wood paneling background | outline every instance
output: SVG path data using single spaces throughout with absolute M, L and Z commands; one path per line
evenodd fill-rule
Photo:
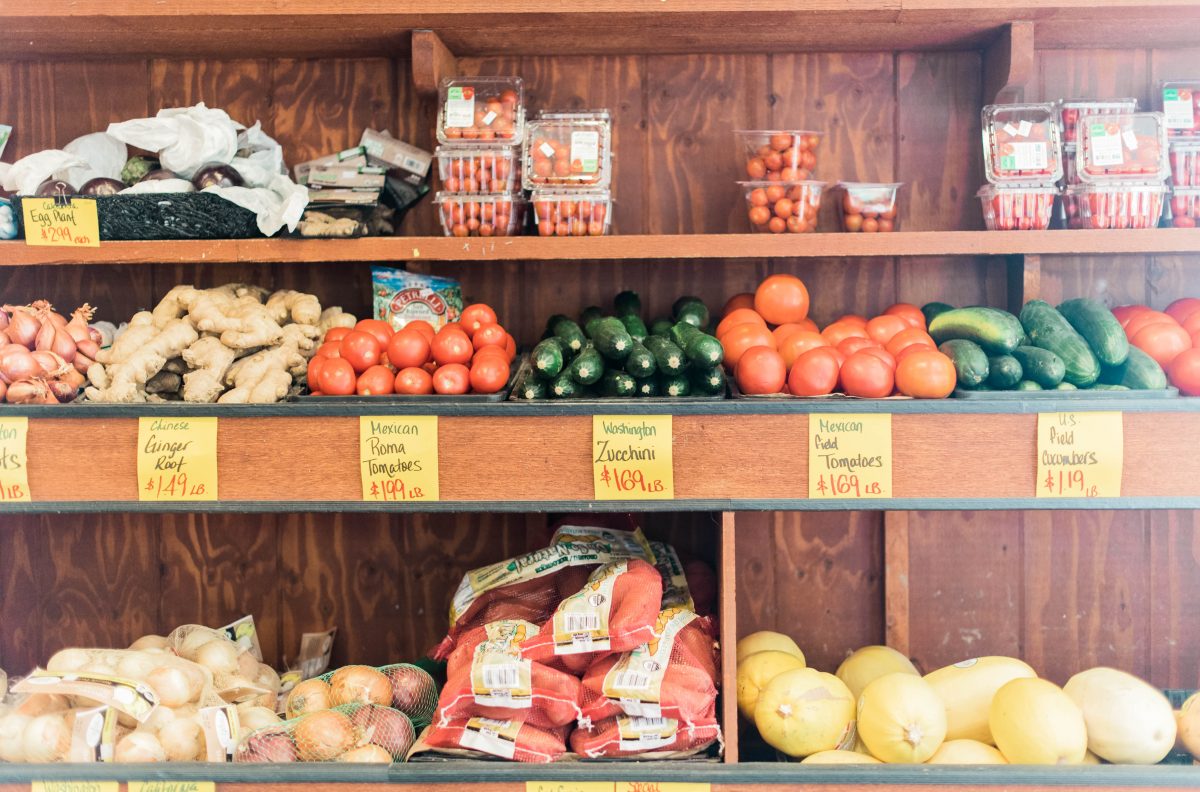
M 248 611 L 257 614 L 269 656 L 280 659 L 296 651 L 300 632 L 340 626 L 335 661 L 379 661 L 418 654 L 442 634 L 447 597 L 463 570 L 535 545 L 546 537 L 547 518 L 539 516 L 294 515 L 44 516 L 0 520 L 0 663 L 18 672 L 69 644 L 122 645 L 140 634 L 192 621 L 219 625 Z M 745 227 L 734 128 L 764 126 L 824 129 L 818 176 L 827 180 L 902 180 L 901 225 L 910 230 L 979 228 L 981 57 L 978 52 L 486 58 L 459 61 L 462 73 L 522 74 L 532 107 L 610 107 L 615 119 L 617 233 L 721 232 Z M 1193 513 L 951 513 L 908 514 L 910 653 L 927 669 L 986 652 L 1017 653 L 1059 682 L 1080 665 L 1107 662 L 1147 676 L 1158 685 L 1195 687 L 1200 681 L 1200 529 Z M 353 145 L 368 124 L 430 147 L 433 104 L 415 96 L 404 60 L 0 62 L 0 121 L 15 126 L 6 161 L 162 107 L 204 101 L 249 124 L 258 119 L 284 146 L 290 163 Z M 768 271 L 793 271 L 807 280 L 820 323 L 850 310 L 868 314 L 898 300 L 1004 305 L 1004 266 L 991 259 L 805 261 L 425 263 L 412 268 L 460 278 L 468 298 L 490 301 L 520 339 L 533 339 L 546 315 L 605 301 L 622 288 L 638 289 L 656 314 L 686 291 L 715 302 L 752 287 Z M 738 514 L 738 616 L 741 633 L 772 627 L 795 635 L 817 667 L 832 669 L 849 649 L 885 637 L 883 513 Z M 182 281 L 210 284 L 234 279 L 305 289 L 360 314 L 369 307 L 369 268 L 363 265 L 315 265 L 2 268 L 0 298 L 9 303 L 46 297 L 68 308 L 86 299 L 117 322 Z M 1134 95 L 1149 106 L 1157 79 L 1194 73 L 1200 50 L 1056 51 L 1039 52 L 1037 78 L 1025 98 Z M 1200 292 L 1192 260 L 1161 258 L 1042 259 L 1042 296 L 1051 301 L 1084 293 L 1117 303 L 1137 300 L 1161 307 L 1178 295 Z M 716 531 L 711 515 L 654 516 L 650 528 L 711 559 Z M 427 201 L 404 221 L 408 234 L 434 233 L 433 209 Z

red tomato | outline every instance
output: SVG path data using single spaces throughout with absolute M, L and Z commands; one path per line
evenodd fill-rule
M 430 345 L 422 333 L 415 329 L 407 327 L 392 336 L 388 343 L 386 350 L 387 358 L 397 370 L 422 365 L 429 360 L 430 352 Z
M 355 330 L 342 339 L 339 346 L 340 356 L 351 364 L 356 374 L 360 374 L 379 362 L 383 348 L 375 335 L 365 331 Z
M 307 366 L 306 381 L 311 392 L 320 390 L 320 372 L 327 358 L 318 355 L 311 358 Z
M 438 366 L 433 375 L 433 388 L 436 393 L 447 395 L 458 395 L 467 393 L 470 387 L 470 373 L 466 366 L 458 363 L 452 363 Z
M 751 293 L 739 293 L 730 298 L 723 307 L 721 313 L 722 317 L 729 315 L 734 310 L 740 308 L 753 309 L 754 305 L 754 295 Z M 763 200 L 765 201 L 765 195 Z
M 326 358 L 336 358 L 341 357 L 340 352 L 340 342 L 326 342 L 319 347 L 315 356 Z
M 788 379 L 788 386 L 791 394 L 797 396 L 817 396 L 826 395 L 833 392 L 837 385 L 841 363 L 835 351 L 827 347 L 818 347 L 806 351 L 797 358 L 791 369 Z
M 921 328 L 910 327 L 898 333 L 885 345 L 885 349 L 896 358 L 906 348 L 913 345 L 924 346 L 936 350 L 936 345 L 931 337 Z
M 391 337 L 395 332 L 389 323 L 382 320 L 374 319 L 362 319 L 356 325 L 354 329 L 361 331 L 368 332 L 376 338 L 381 348 L 385 348 Z
M 792 367 L 797 359 L 811 349 L 829 346 L 828 342 L 818 333 L 809 331 L 799 331 L 789 335 L 785 341 L 779 346 L 779 351 L 788 367 Z
M 772 348 L 765 346 L 755 346 L 747 349 L 740 357 L 735 370 L 735 380 L 743 393 L 754 395 L 780 393 L 787 379 L 787 370 L 782 356 Z
M 361 396 L 368 396 L 385 395 L 394 393 L 394 376 L 392 370 L 382 365 L 376 365 L 369 368 L 359 376 L 356 385 L 356 393 Z
M 1200 396 L 1200 348 L 1190 348 L 1178 354 L 1171 362 L 1167 370 L 1170 381 L 1185 396 Z
M 842 323 L 856 325 L 864 329 L 866 329 L 868 322 L 867 318 L 856 314 L 846 314 L 835 320 L 835 323 Z
M 1112 312 L 1123 328 L 1134 315 L 1151 310 L 1143 305 L 1124 305 L 1113 308 Z
M 517 351 L 515 340 L 511 334 L 506 333 L 505 344 L 505 349 L 507 358 L 510 363 L 515 359 Z
M 497 345 L 502 347 L 505 345 L 507 334 L 502 326 L 494 322 L 479 324 L 471 337 L 474 348 L 477 350 L 490 345 Z
M 872 318 L 867 324 L 866 328 L 868 335 L 880 345 L 886 344 L 900 332 L 910 328 L 908 321 L 900 316 L 890 315 L 883 315 Z
M 956 371 L 952 360 L 944 354 L 935 350 L 919 350 L 905 356 L 895 368 L 896 388 L 904 395 L 916 398 L 946 398 L 952 393 L 956 384 Z
M 752 324 L 766 329 L 766 321 L 755 311 L 748 308 L 737 308 L 727 314 L 718 324 L 714 334 L 720 340 L 728 330 L 739 324 Z
M 1131 339 L 1131 343 L 1153 358 L 1161 366 L 1166 369 L 1176 356 L 1192 346 L 1191 338 L 1185 330 L 1173 321 L 1155 323 L 1143 326 Z
M 855 324 L 846 322 L 839 320 L 829 325 L 821 332 L 821 336 L 832 346 L 836 346 L 842 342 L 845 338 L 851 337 L 870 338 L 864 326 L 861 327 Z
M 1200 310 L 1200 299 L 1191 297 L 1186 297 L 1175 300 L 1166 308 L 1165 312 L 1182 324 L 1190 317 Z
M 889 367 L 895 370 L 897 362 L 895 357 L 884 349 L 877 346 L 871 346 L 861 350 L 877 357 L 889 365 Z
M 735 325 L 720 339 L 724 349 L 724 364 L 728 370 L 734 370 L 744 352 L 755 346 L 764 346 L 774 350 L 774 338 L 765 327 L 749 324 Z
M 348 360 L 336 359 L 326 359 L 320 370 L 320 391 L 327 395 L 349 395 L 354 394 L 356 385 L 356 374 Z
M 840 370 L 840 381 L 844 392 L 849 395 L 867 398 L 883 398 L 891 395 L 894 385 L 894 376 L 892 368 L 882 359 L 874 355 L 868 350 L 862 350 L 847 357 Z
M 495 393 L 499 391 L 507 384 L 510 374 L 510 368 L 508 363 L 502 355 L 487 354 L 477 356 L 473 362 L 469 372 L 469 379 L 472 391 L 479 393 Z
M 334 342 L 338 342 L 348 334 L 351 330 L 350 328 L 342 327 L 333 327 L 328 330 L 323 340 L 323 343 Z
M 437 332 L 431 344 L 432 358 L 441 366 L 449 364 L 464 364 L 470 361 L 473 353 L 473 346 L 466 333 L 455 325 L 447 325 Z
M 426 338 L 427 342 L 432 342 L 436 332 L 432 325 L 428 322 L 424 320 L 414 320 L 407 323 L 403 329 L 410 329 L 418 331 Z
M 847 356 L 863 349 L 880 346 L 875 340 L 856 336 L 850 336 L 845 338 L 837 344 L 837 349 Z
M 754 299 L 755 309 L 768 323 L 777 324 L 802 321 L 807 316 L 809 307 L 809 294 L 803 282 L 797 276 L 786 274 L 776 274 L 765 279 L 756 290 Z M 786 199 L 781 199 L 776 205 L 777 212 Z
M 776 342 L 776 348 L 781 349 L 783 344 L 790 335 L 798 331 L 805 330 L 804 326 L 798 323 L 787 323 L 778 326 L 772 330 L 772 334 Z
M 1178 324 L 1175 319 L 1162 312 L 1148 310 L 1139 313 L 1131 318 L 1124 326 L 1127 337 L 1132 340 L 1142 328 L 1151 324 L 1159 323 Z
M 903 319 L 912 327 L 917 327 L 923 330 L 927 328 L 924 315 L 918 306 L 907 303 L 896 303 L 889 307 L 884 312 L 885 315 L 893 315 L 898 316 Z
M 460 317 L 459 321 L 463 326 L 464 331 L 473 338 L 474 333 L 484 324 L 493 324 L 498 322 L 497 315 L 491 307 L 482 303 L 476 303 L 465 307 Z
M 434 393 L 433 381 L 431 375 L 421 367 L 409 367 L 400 370 L 396 375 L 394 382 L 394 389 L 397 394 L 420 395 L 426 395 Z

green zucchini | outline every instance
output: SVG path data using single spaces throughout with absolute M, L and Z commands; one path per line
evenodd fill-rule
M 1036 382 L 1029 380 L 1020 380 L 1014 389 L 1018 391 L 1039 391 L 1044 389 L 1041 385 Z
M 637 378 L 643 378 L 653 375 L 657 369 L 657 365 L 654 355 L 647 349 L 645 345 L 635 339 L 629 354 L 624 363 L 625 371 Z
M 614 317 L 607 317 L 597 321 L 594 325 L 594 329 L 591 335 L 593 345 L 606 358 L 619 362 L 625 360 L 631 352 L 634 341 L 622 322 Z
M 686 322 L 698 328 L 703 328 L 708 326 L 710 319 L 710 311 L 701 299 L 693 296 L 686 296 L 678 299 L 672 306 L 672 316 L 676 322 Z
M 547 395 L 551 398 L 563 399 L 576 398 L 581 395 L 581 390 L 579 384 L 572 379 L 569 371 L 564 371 L 551 382 L 547 390 Z
M 976 343 L 990 355 L 1009 354 L 1018 346 L 1023 333 L 1020 321 L 1010 313 L 998 309 L 983 307 L 972 307 L 947 310 L 936 315 L 929 324 L 929 333 L 937 344 L 953 339 L 964 339 Z
M 1154 359 L 1137 347 L 1130 346 L 1126 360 L 1122 365 L 1113 367 L 1102 367 L 1099 381 L 1103 384 L 1122 385 L 1132 390 L 1160 390 L 1168 387 L 1167 377 L 1163 369 Z
M 660 395 L 660 388 L 659 379 L 656 375 L 635 380 L 635 395 L 639 397 L 655 397 Z
M 986 384 L 989 389 L 1000 390 L 1011 390 L 1023 379 L 1023 370 L 1021 365 L 1013 355 L 1001 355 L 988 357 L 989 372 Z
M 989 365 L 988 358 L 980 346 L 971 341 L 964 339 L 951 339 L 939 345 L 939 351 L 951 358 L 955 367 L 958 385 L 967 388 L 976 388 L 986 380 L 989 374 Z
M 633 397 L 636 391 L 636 384 L 634 378 L 625 372 L 614 370 L 608 370 L 602 377 L 600 381 L 600 391 L 603 396 L 608 397 L 624 398 Z
M 562 320 L 570 320 L 570 317 L 562 314 L 553 314 L 547 321 L 545 331 L 545 336 L 553 335 L 555 326 Z
M 953 310 L 953 306 L 942 302 L 931 302 L 922 306 L 921 310 L 924 316 L 927 325 L 938 315 L 947 311 Z
M 1064 381 L 1057 384 L 1054 388 L 1056 390 L 1078 390 L 1078 388 L 1070 383 Z
M 639 316 L 632 314 L 620 314 L 618 318 L 632 338 L 639 341 L 644 339 L 649 333 L 646 326 Z
M 582 349 L 586 341 L 585 335 L 579 324 L 566 317 L 562 317 L 552 328 L 553 335 L 563 340 L 569 349 L 576 353 Z
M 1109 384 L 1099 383 L 1092 386 L 1091 390 L 1100 391 L 1129 391 L 1132 389 L 1122 384 Z
M 660 383 L 661 395 L 665 397 L 684 397 L 689 396 L 691 392 L 691 388 L 689 380 L 687 376 L 680 374 L 671 374 L 662 377 Z
M 579 324 L 584 327 L 594 319 L 602 318 L 606 315 L 601 307 L 593 305 L 587 307 L 580 313 Z
M 1065 379 L 1065 364 L 1056 354 L 1051 351 L 1032 346 L 1020 346 L 1012 354 L 1021 365 L 1024 379 L 1036 382 L 1044 388 L 1053 388 Z
M 647 337 L 644 344 L 649 351 L 654 354 L 659 372 L 665 375 L 681 372 L 684 368 L 687 359 L 682 350 L 668 339 L 661 336 L 652 335 Z
M 638 293 L 630 290 L 619 292 L 614 299 L 614 309 L 617 316 L 634 315 L 640 316 L 642 309 L 642 304 Z
M 538 376 L 548 379 L 553 379 L 562 371 L 564 364 L 564 357 L 560 343 L 553 338 L 543 340 L 536 345 L 531 352 L 531 361 L 534 371 Z
M 519 390 L 518 397 L 525 400 L 542 399 L 547 398 L 548 391 L 547 382 L 534 377 L 527 377 Z
M 723 368 L 719 365 L 709 368 L 693 368 L 689 374 L 692 393 L 696 395 L 709 396 L 723 395 L 726 388 L 726 376 Z
M 668 338 L 677 346 L 681 349 L 686 350 L 688 344 L 695 335 L 701 332 L 697 326 L 685 321 L 677 321 L 671 328 L 668 334 Z
M 673 323 L 669 318 L 659 318 L 652 321 L 650 328 L 650 335 L 667 336 Z
M 1100 375 L 1100 363 L 1087 342 L 1058 311 L 1044 301 L 1032 300 L 1023 307 L 1020 316 L 1020 323 L 1035 346 L 1054 352 L 1065 365 L 1065 380 L 1081 388 L 1085 388 L 1095 383 Z
M 1083 337 L 1102 366 L 1117 366 L 1124 363 L 1129 353 L 1130 345 L 1122 327 L 1117 319 L 1104 304 L 1096 300 L 1085 298 L 1077 298 L 1065 302 L 1059 305 L 1057 310 L 1078 333 Z
M 590 385 L 599 381 L 604 372 L 605 367 L 603 358 L 593 345 L 589 344 L 580 353 L 567 368 L 567 373 L 573 381 L 581 385 Z

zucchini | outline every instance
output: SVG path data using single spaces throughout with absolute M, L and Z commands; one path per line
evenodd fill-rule
M 1060 383 L 1053 388 L 1056 390 L 1064 390 L 1062 391 L 1072 390 L 1070 391 L 1078 390 L 1075 386 L 1070 383 L 1064 381 Z
M 586 341 L 585 335 L 579 324 L 566 317 L 562 317 L 552 328 L 553 335 L 561 339 L 571 351 L 577 353 L 582 349 Z
M 571 377 L 569 371 L 564 371 L 551 382 L 547 390 L 547 395 L 551 398 L 563 399 L 576 398 L 582 394 L 580 387 Z
M 1020 380 L 1014 389 L 1018 391 L 1037 391 L 1044 390 L 1043 387 L 1036 382 L 1029 380 Z
M 677 321 L 671 328 L 667 335 L 672 342 L 681 349 L 685 350 L 693 337 L 701 332 L 697 326 L 685 321 Z
M 1023 370 L 1021 365 L 1012 354 L 988 357 L 989 373 L 986 384 L 989 389 L 1000 390 L 1012 390 L 1023 377 Z
M 627 373 L 615 370 L 608 370 L 600 380 L 600 390 L 602 395 L 606 397 L 628 398 L 634 396 L 636 391 L 636 384 L 634 378 Z
M 690 372 L 689 377 L 692 391 L 695 395 L 710 396 L 724 395 L 726 387 L 726 376 L 723 368 L 718 365 L 707 369 L 695 368 Z
M 687 376 L 680 374 L 672 374 L 661 377 L 660 384 L 661 395 L 665 397 L 685 397 L 690 395 L 691 391 L 691 387 Z
M 543 399 L 547 398 L 548 391 L 547 382 L 534 377 L 527 377 L 519 390 L 518 397 L 526 400 Z
M 1100 383 L 1092 386 L 1091 390 L 1100 391 L 1129 391 L 1132 389 L 1122 384 L 1108 384 Z
M 682 350 L 668 339 L 661 336 L 652 335 L 647 337 L 643 345 L 654 355 L 659 372 L 665 375 L 681 372 L 684 368 L 686 359 Z
M 564 357 L 561 344 L 552 337 L 541 341 L 534 347 L 531 353 L 531 361 L 534 371 L 538 376 L 548 379 L 552 379 L 560 374 L 564 365 Z
M 924 316 L 927 325 L 938 315 L 947 311 L 953 310 L 953 306 L 942 302 L 931 302 L 922 306 L 921 310 Z
M 1058 311 L 1042 300 L 1031 300 L 1021 309 L 1020 322 L 1035 346 L 1054 352 L 1064 363 L 1066 373 L 1064 379 L 1074 385 L 1085 388 L 1096 382 L 1100 373 L 1100 363 L 1085 340 Z
M 632 338 L 639 341 L 644 339 L 649 333 L 646 326 L 639 316 L 632 314 L 621 314 L 618 318 Z
M 693 296 L 686 296 L 678 299 L 672 306 L 672 316 L 676 322 L 686 322 L 698 328 L 703 328 L 708 326 L 710 319 L 710 311 L 701 299 Z
M 1105 305 L 1096 300 L 1085 298 L 1077 298 L 1065 302 L 1059 305 L 1057 310 L 1076 331 L 1083 337 L 1102 366 L 1119 366 L 1128 358 L 1130 345 L 1122 327 L 1117 319 Z
M 660 395 L 659 377 L 653 376 L 648 377 L 635 380 L 635 395 L 639 397 L 656 397 Z
M 1161 366 L 1146 353 L 1136 347 L 1130 346 L 1127 359 L 1122 365 L 1114 367 L 1102 367 L 1099 383 L 1111 385 L 1122 385 L 1132 390 L 1160 390 L 1168 387 L 1167 377 Z
M 593 331 L 591 335 L 593 345 L 604 357 L 618 362 L 623 361 L 629 356 L 634 342 L 632 337 L 619 319 L 612 317 L 606 317 L 595 322 Z
M 594 319 L 605 317 L 605 312 L 598 306 L 593 305 L 585 308 L 580 314 L 579 323 L 581 326 L 585 327 Z
M 939 351 L 951 358 L 955 367 L 958 384 L 963 387 L 974 388 L 982 384 L 987 378 L 989 374 L 989 365 L 988 358 L 980 346 L 971 341 L 964 339 L 951 339 L 939 345 Z
M 646 348 L 644 344 L 635 339 L 629 355 L 625 361 L 625 371 L 637 378 L 643 378 L 653 375 L 657 369 L 657 364 L 653 354 Z
M 614 309 L 617 316 L 633 315 L 640 316 L 642 309 L 640 297 L 637 292 L 628 290 L 618 293 L 614 299 Z
M 1032 346 L 1020 346 L 1012 354 L 1021 365 L 1024 379 L 1034 381 L 1044 388 L 1053 388 L 1065 379 L 1065 366 L 1064 361 L 1051 351 Z
M 545 332 L 545 336 L 553 335 L 555 326 L 562 320 L 570 320 L 570 317 L 562 314 L 554 314 L 547 320 Z
M 962 339 L 973 341 L 991 355 L 1009 354 L 1018 346 L 1023 333 L 1021 321 L 1006 311 L 984 307 L 972 307 L 948 310 L 938 314 L 929 323 L 929 333 L 937 344 L 953 339 Z
M 667 336 L 673 323 L 669 318 L 658 318 L 653 321 L 650 326 L 650 335 Z
M 605 368 L 603 359 L 595 347 L 589 344 L 579 354 L 566 369 L 568 375 L 574 382 L 580 385 L 590 385 L 600 380 Z

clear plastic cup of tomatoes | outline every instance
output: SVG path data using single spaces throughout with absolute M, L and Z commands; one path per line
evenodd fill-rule
M 1085 120 L 1091 116 L 1137 112 L 1137 98 L 1122 98 L 1109 100 L 1082 100 L 1078 99 L 1062 100 L 1058 103 L 1063 142 L 1068 145 L 1078 142 L 1078 126 L 1081 120 Z
M 1171 173 L 1171 182 L 1176 186 L 1200 186 L 1200 140 L 1170 140 L 1169 145 L 1169 158 Z
M 810 180 L 817 170 L 819 147 L 824 133 L 808 130 L 736 130 L 737 138 L 743 149 L 745 158 L 745 174 L 750 181 L 774 181 L 797 182 Z
M 791 182 L 779 181 L 758 181 L 738 182 L 743 189 L 748 209 L 748 215 L 752 231 L 759 233 L 811 233 L 817 230 L 818 218 L 825 182 L 808 180 Z
M 462 77 L 444 79 L 440 87 L 439 108 L 436 131 L 438 142 L 447 145 L 476 145 L 481 142 L 499 142 L 509 144 L 519 144 L 523 141 L 525 112 L 522 80 L 518 77 Z
M 1067 188 L 1064 197 L 1064 210 L 1069 228 L 1095 229 L 1137 229 L 1154 228 L 1159 225 L 1168 188 L 1161 184 L 1083 184 Z
M 1200 138 L 1200 79 L 1190 81 L 1164 81 L 1161 85 L 1161 104 L 1168 136 L 1172 138 Z
M 533 208 L 534 222 L 538 236 L 597 236 L 609 234 L 611 226 L 612 199 L 609 191 L 534 190 L 530 202 Z
M 981 200 L 986 229 L 991 230 L 1044 230 L 1048 228 L 1053 214 L 1054 202 L 1059 188 L 1052 186 L 1002 186 L 989 184 L 983 186 L 976 194 Z
M 523 150 L 523 184 L 526 189 L 545 187 L 575 187 L 587 189 L 608 187 L 611 179 L 611 123 L 606 119 L 559 113 L 550 118 L 543 117 L 529 123 L 527 136 Z
M 1109 184 L 1119 182 L 1143 183 L 1163 180 L 1170 175 L 1166 133 L 1163 114 L 1156 112 L 1093 116 L 1079 127 L 1080 140 L 1076 155 L 1079 178 L 1086 184 Z
M 1170 225 L 1177 228 L 1196 228 L 1200 221 L 1200 187 L 1177 187 L 1173 192 L 1169 203 L 1170 213 Z
M 435 151 L 440 182 L 445 192 L 456 193 L 503 193 L 508 194 L 520 189 L 520 167 L 519 148 L 512 146 L 487 147 L 483 146 L 466 148 L 446 146 L 439 146 Z
M 520 235 L 524 226 L 526 202 L 521 193 L 506 195 L 487 195 L 440 192 L 435 196 L 435 203 L 445 236 L 467 237 L 478 236 L 486 237 Z
M 1062 178 L 1062 154 L 1061 135 L 1055 109 L 1052 104 L 1009 104 L 985 106 L 982 113 L 982 131 L 986 174 L 988 181 L 994 184 L 1025 185 L 1049 185 Z
M 886 233 L 898 230 L 897 206 L 897 194 L 902 183 L 878 183 L 838 182 L 841 189 L 841 200 L 837 202 L 841 228 L 843 232 Z

